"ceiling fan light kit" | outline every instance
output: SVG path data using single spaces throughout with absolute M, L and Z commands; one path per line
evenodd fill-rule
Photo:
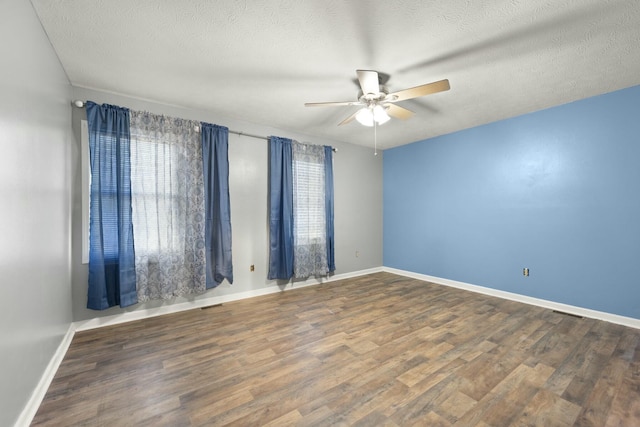
M 381 125 L 389 121 L 390 117 L 387 112 L 385 107 L 381 105 L 376 105 L 372 107 L 365 107 L 359 110 L 356 114 L 356 120 L 360 123 L 365 126 L 372 127 L 374 124 L 374 120 L 377 125 Z

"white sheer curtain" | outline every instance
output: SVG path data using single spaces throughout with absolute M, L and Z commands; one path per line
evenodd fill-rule
M 294 276 L 298 278 L 304 278 L 314 275 L 327 275 L 329 271 L 327 261 L 325 186 L 324 147 L 319 145 L 302 144 L 295 141 L 292 146 L 293 180 L 294 268 Z
M 130 111 L 131 147 L 131 174 L 135 261 L 138 298 L 140 302 L 155 299 L 168 299 L 178 295 L 205 292 L 204 195 L 201 136 L 196 130 L 199 122 L 156 115 L 146 112 Z

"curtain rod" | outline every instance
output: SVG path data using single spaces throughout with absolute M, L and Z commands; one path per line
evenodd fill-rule
M 264 136 L 247 133 L 246 133 L 239 131 L 229 130 L 229 133 L 232 133 L 241 136 L 253 137 L 254 138 L 266 140 L 268 141 L 269 138 Z M 332 150 L 334 153 L 338 151 L 338 149 L 332 146 Z
M 229 133 L 232 133 L 241 136 L 245 136 L 260 139 L 268 140 L 268 137 L 252 134 L 239 131 L 229 130 Z
M 269 137 L 249 133 L 241 132 L 242 131 L 229 130 L 229 133 L 235 134 L 241 136 L 245 136 L 260 139 L 267 140 L 268 142 Z M 76 107 L 81 108 L 85 107 L 85 102 L 81 100 L 76 100 L 71 103 Z M 333 153 L 338 151 L 338 149 L 334 147 L 332 147 L 332 148 Z

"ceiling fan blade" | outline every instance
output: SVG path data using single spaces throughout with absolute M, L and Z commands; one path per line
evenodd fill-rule
M 338 126 L 339 126 L 350 123 L 350 122 L 354 120 L 356 116 L 359 111 L 360 110 L 358 110 L 338 124 Z
M 423 96 L 435 93 L 450 90 L 450 85 L 448 79 L 442 80 L 423 85 L 418 86 L 411 88 L 388 94 L 386 97 L 385 102 L 396 102 Z
M 365 70 L 356 70 L 357 74 L 359 83 L 361 88 L 364 95 L 371 94 L 377 94 L 380 92 L 379 83 L 379 79 L 377 71 Z
M 307 103 L 303 104 L 307 107 L 326 106 L 348 106 L 359 105 L 363 105 L 361 102 L 357 101 L 347 101 L 343 102 L 327 102 L 311 103 Z
M 394 104 L 388 104 L 384 105 L 389 116 L 400 119 L 405 120 L 413 116 L 414 112 L 407 109 Z

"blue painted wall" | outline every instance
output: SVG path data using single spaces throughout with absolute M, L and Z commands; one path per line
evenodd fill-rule
M 640 90 L 639 86 L 384 151 L 384 266 L 478 285 L 625 316 L 640 318 Z M 523 267 L 530 268 L 530 277 L 523 277 Z

